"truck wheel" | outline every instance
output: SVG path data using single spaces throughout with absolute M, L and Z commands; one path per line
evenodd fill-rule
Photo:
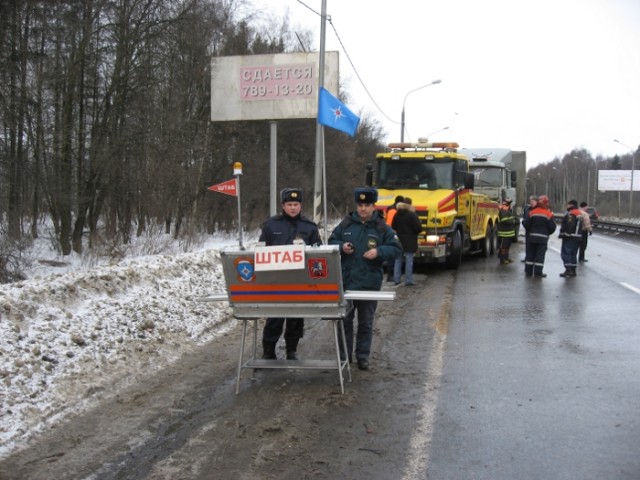
M 488 258 L 492 254 L 493 254 L 495 249 L 494 242 L 494 234 L 493 229 L 491 225 L 487 225 L 487 230 L 486 230 L 481 249 L 481 253 L 484 258 Z
M 456 269 L 459 267 L 462 261 L 462 234 L 458 228 L 452 235 L 451 249 L 450 254 L 447 258 L 446 264 L 448 268 Z

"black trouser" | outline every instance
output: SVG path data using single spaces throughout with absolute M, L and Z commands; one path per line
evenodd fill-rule
M 578 260 L 580 261 L 584 261 L 585 259 L 585 252 L 587 247 L 589 232 L 586 230 L 582 232 L 581 244 L 580 242 Z
M 498 256 L 499 260 L 503 261 L 509 259 L 509 253 L 512 242 L 514 237 L 498 237 Z
M 528 275 L 542 275 L 546 253 L 548 247 L 547 243 L 535 243 L 527 239 L 526 247 L 525 268 L 525 273 Z
M 286 343 L 290 345 L 297 345 L 299 339 L 303 337 L 304 323 L 304 319 L 300 318 L 268 318 L 263 331 L 263 341 L 270 342 L 276 344 L 282 334 L 285 320 L 286 320 L 286 324 L 284 336 Z

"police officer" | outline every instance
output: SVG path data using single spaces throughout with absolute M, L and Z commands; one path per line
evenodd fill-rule
M 279 245 L 290 245 L 296 243 L 302 243 L 308 245 L 318 245 L 322 243 L 317 225 L 311 220 L 301 215 L 303 192 L 301 188 L 285 188 L 280 193 L 282 213 L 271 217 L 263 224 L 259 241 L 268 246 Z M 268 318 L 263 331 L 263 359 L 277 359 L 276 352 L 276 345 L 282 333 L 285 322 L 284 335 L 286 347 L 286 360 L 297 360 L 297 347 L 300 339 L 303 335 L 304 320 L 300 318 Z
M 402 247 L 392 228 L 385 221 L 376 209 L 375 204 L 378 198 L 378 190 L 368 187 L 355 189 L 353 194 L 358 208 L 342 220 L 329 237 L 329 243 L 340 247 L 344 290 L 359 290 L 376 291 L 381 289 L 384 274 L 383 269 L 383 261 L 393 265 L 396 258 L 402 255 Z M 354 300 L 348 302 L 344 326 L 345 338 L 348 351 L 344 353 L 342 339 L 340 343 L 341 356 L 343 360 L 352 360 L 354 333 L 354 319 L 357 310 L 358 321 L 355 350 L 358 368 L 366 371 L 369 367 L 369 358 L 372 342 L 374 317 L 378 302 L 374 300 Z

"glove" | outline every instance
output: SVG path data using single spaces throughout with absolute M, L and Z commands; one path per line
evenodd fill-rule
M 589 235 L 590 237 L 593 233 L 593 231 L 589 231 Z

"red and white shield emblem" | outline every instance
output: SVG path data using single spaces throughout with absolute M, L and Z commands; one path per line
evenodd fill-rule
M 320 279 L 328 277 L 327 264 L 327 258 L 307 258 L 307 266 L 310 278 Z

